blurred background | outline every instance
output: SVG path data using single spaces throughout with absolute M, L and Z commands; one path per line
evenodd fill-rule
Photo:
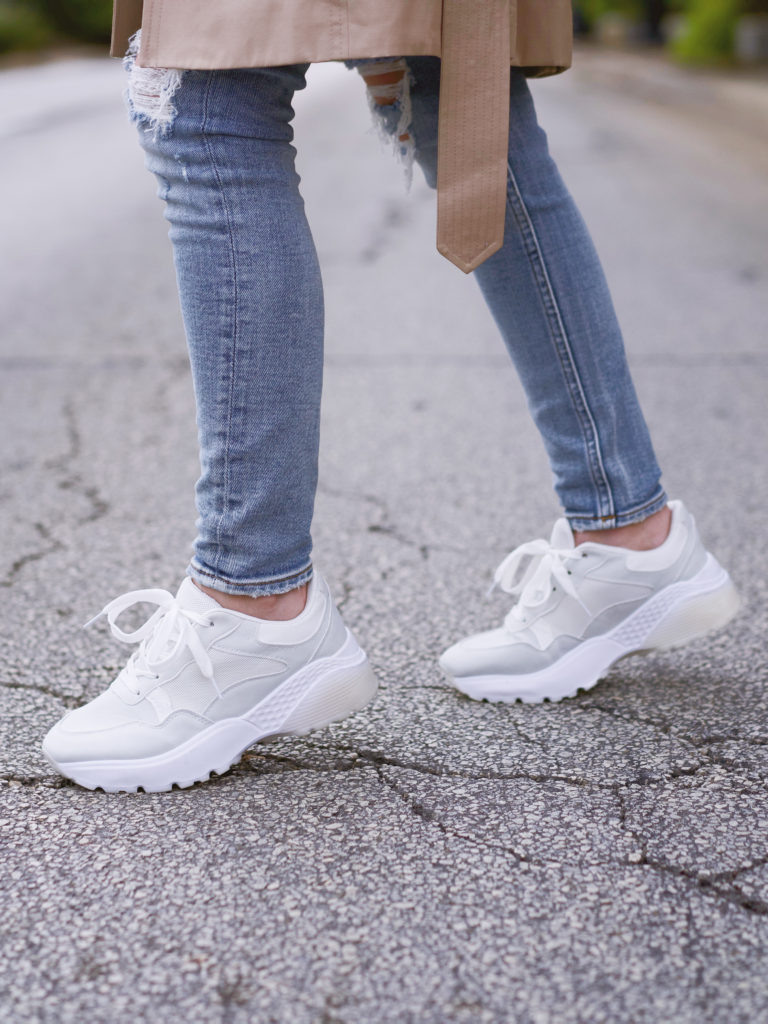
M 575 27 L 579 36 L 606 45 L 619 46 L 648 44 L 666 48 L 677 60 L 698 64 L 750 64 L 768 60 L 768 0 L 577 0 L 574 4 Z M 78 44 L 103 44 L 108 41 L 111 21 L 111 0 L 0 0 L 0 54 L 35 51 L 55 46 Z
M 76 43 L 102 44 L 108 42 L 111 24 L 112 0 L 0 0 L 0 53 L 34 51 L 57 45 Z

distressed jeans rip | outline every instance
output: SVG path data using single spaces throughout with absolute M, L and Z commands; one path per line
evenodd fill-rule
M 135 63 L 139 51 L 141 31 L 140 30 L 129 39 L 129 45 L 123 64 L 129 76 L 126 97 L 131 114 L 136 120 L 147 124 L 147 130 L 154 131 L 156 137 L 170 130 L 177 113 L 173 98 L 180 85 L 185 72 L 180 69 L 171 68 L 141 67 Z
M 395 150 L 403 160 L 409 186 L 412 178 L 415 146 L 411 130 L 412 111 L 410 91 L 411 85 L 411 73 L 405 58 L 396 58 L 354 62 L 356 69 L 365 81 L 370 108 L 382 137 L 393 142 Z

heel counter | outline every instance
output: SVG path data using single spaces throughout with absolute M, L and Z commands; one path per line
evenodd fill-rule
M 333 601 L 331 594 L 327 591 L 326 595 L 327 605 L 326 619 L 323 625 L 323 635 L 316 651 L 316 657 L 326 657 L 334 655 L 341 649 L 348 639 L 349 631 Z

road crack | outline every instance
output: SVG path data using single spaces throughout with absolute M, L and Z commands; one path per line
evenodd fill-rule
M 0 588 L 11 588 L 22 570 L 29 564 L 43 559 L 56 552 L 64 549 L 64 545 L 56 538 L 52 534 L 48 528 L 42 522 L 36 522 L 32 524 L 38 538 L 44 543 L 40 547 L 17 558 L 9 568 L 4 579 L 0 581 Z
M 509 846 L 488 842 L 475 835 L 469 835 L 447 825 L 439 816 L 437 812 L 405 789 L 400 787 L 395 780 L 387 779 L 384 769 L 380 766 L 375 769 L 380 782 L 398 797 L 417 819 L 428 825 L 433 825 L 445 836 L 465 841 L 483 849 L 499 852 L 512 857 L 519 864 L 525 864 L 533 866 L 550 866 L 560 862 L 535 859 Z
M 368 523 L 367 532 L 382 535 L 405 547 L 418 552 L 422 560 L 428 560 L 431 554 L 435 552 L 465 553 L 465 549 L 456 546 L 419 541 L 408 536 L 396 525 L 395 518 L 386 501 L 378 495 L 365 492 L 353 491 L 331 486 L 321 482 L 318 486 L 318 492 L 329 496 L 362 503 L 376 510 L 375 521 Z
M 66 451 L 44 462 L 43 467 L 55 475 L 56 485 L 60 491 L 68 491 L 85 500 L 88 511 L 74 521 L 77 527 L 92 523 L 102 518 L 108 513 L 110 506 L 100 493 L 97 487 L 86 483 L 80 473 L 74 470 L 73 465 L 83 454 L 82 439 L 73 405 L 68 400 L 60 410 L 64 421 L 66 441 Z M 40 542 L 36 548 L 15 560 L 0 583 L 1 588 L 12 588 L 24 568 L 31 563 L 40 561 L 61 550 L 66 550 L 66 545 L 58 539 L 53 529 L 44 523 L 36 520 L 32 526 Z
M 658 857 L 649 855 L 647 839 L 630 826 L 626 801 L 628 786 L 616 786 L 615 791 L 619 806 L 619 825 L 626 835 L 630 836 L 638 846 L 640 851 L 639 855 L 631 857 L 625 861 L 627 866 L 650 869 L 664 876 L 674 877 L 685 881 L 702 895 L 717 897 L 749 913 L 768 917 L 768 901 L 755 897 L 749 897 L 742 893 L 732 884 L 739 875 L 768 863 L 768 856 L 748 865 L 731 871 L 711 873 L 677 865 Z
M 7 681 L 1 681 L 0 688 L 38 693 L 54 698 L 62 703 L 66 708 L 74 708 L 80 705 L 85 698 L 82 696 L 75 696 L 63 693 L 51 687 L 38 684 Z
M 604 782 L 572 774 L 543 771 L 503 771 L 479 769 L 472 771 L 462 771 L 382 754 L 368 748 L 336 743 L 328 746 L 303 739 L 301 744 L 319 754 L 328 754 L 340 756 L 344 766 L 317 767 L 299 756 L 287 754 L 260 753 L 261 757 L 281 759 L 297 768 L 306 770 L 327 771 L 349 770 L 366 765 L 376 769 L 380 767 L 402 769 L 433 778 L 460 779 L 467 781 L 525 781 L 537 784 L 557 783 L 585 790 L 616 792 L 616 782 Z M 639 788 L 662 784 L 674 779 L 694 777 L 710 765 L 702 764 L 695 766 L 670 768 L 665 774 L 656 774 L 646 771 L 620 784 L 627 787 L 634 786 Z
M 15 774 L 0 774 L 0 788 L 39 788 L 56 790 L 71 787 L 75 785 L 72 781 L 56 775 L 46 776 Z
M 96 521 L 106 515 L 109 510 L 109 504 L 101 495 L 97 487 L 85 483 L 81 474 L 73 470 L 73 464 L 83 455 L 83 441 L 73 404 L 69 400 L 64 403 L 61 412 L 65 426 L 65 431 L 68 442 L 66 452 L 47 461 L 45 467 L 59 474 L 58 486 L 60 490 L 71 491 L 85 499 L 91 510 L 77 520 L 77 526 Z
M 609 705 L 591 703 L 583 705 L 582 711 L 595 711 L 617 720 L 650 728 L 662 735 L 694 750 L 702 760 L 702 767 L 720 766 L 730 772 L 737 770 L 748 780 L 761 783 L 765 781 L 765 774 L 746 770 L 733 759 L 706 749 L 719 743 L 734 742 L 756 747 L 768 747 L 768 739 L 760 737 L 753 738 L 724 734 L 711 734 L 704 737 L 699 737 L 678 733 L 670 726 L 652 719 L 621 710 Z

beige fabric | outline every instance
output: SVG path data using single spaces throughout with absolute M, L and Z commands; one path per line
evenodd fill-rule
M 143 25 L 141 65 L 192 68 L 254 67 L 361 57 L 442 54 L 443 3 L 450 0 L 248 0 L 143 0 L 114 0 L 113 56 L 123 56 L 130 35 Z M 570 0 L 518 0 L 510 5 L 511 64 L 554 71 L 567 69 L 571 61 L 572 14 Z M 475 0 L 479 9 L 488 0 Z
M 192 69 L 271 66 L 294 63 L 383 56 L 431 55 L 443 58 L 440 122 L 438 201 L 438 249 L 467 273 L 502 245 L 505 207 L 508 86 L 509 65 L 520 66 L 533 75 L 553 74 L 571 66 L 572 17 L 570 0 L 213 0 L 114 0 L 112 54 L 123 56 L 130 34 L 142 28 L 138 65 Z

